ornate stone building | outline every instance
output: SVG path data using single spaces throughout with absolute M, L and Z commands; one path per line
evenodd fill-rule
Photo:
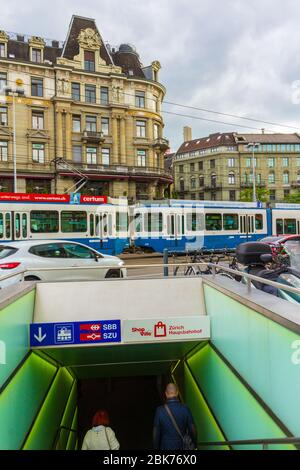
M 163 136 L 164 125 L 161 114 L 161 106 L 166 90 L 159 82 L 160 63 L 155 60 L 149 67 L 143 67 L 133 46 L 125 44 L 115 49 L 104 43 L 94 20 L 73 15 L 65 43 L 50 41 L 34 36 L 28 37 L 0 32 L 0 191 L 13 190 L 13 166 L 15 153 L 17 165 L 17 192 L 54 192 L 61 193 L 81 187 L 80 192 L 92 194 L 108 194 L 113 197 L 126 196 L 131 199 L 161 198 L 173 178 L 164 167 L 164 155 L 169 143 Z M 13 144 L 13 110 L 14 106 L 16 119 L 15 133 L 16 139 L 16 153 Z M 19 90 L 24 90 L 24 96 L 16 94 Z

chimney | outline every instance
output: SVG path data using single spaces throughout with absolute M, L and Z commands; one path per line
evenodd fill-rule
M 264 133 L 265 135 L 265 128 L 263 128 L 261 130 L 263 135 Z
M 184 142 L 189 141 L 193 140 L 192 139 L 192 128 L 188 126 L 185 126 L 183 129 Z

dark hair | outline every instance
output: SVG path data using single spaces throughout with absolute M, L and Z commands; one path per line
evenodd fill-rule
M 92 421 L 92 426 L 97 426 L 101 425 L 108 426 L 109 424 L 109 416 L 107 411 L 105 410 L 98 410 L 95 414 Z

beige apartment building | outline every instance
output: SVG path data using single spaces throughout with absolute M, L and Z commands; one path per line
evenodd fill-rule
M 115 197 L 123 196 L 133 199 L 163 198 L 165 190 L 172 181 L 172 176 L 164 167 L 164 154 L 170 145 L 163 135 L 164 124 L 161 114 L 161 106 L 166 90 L 159 82 L 160 63 L 154 60 L 149 67 L 143 67 L 138 54 L 133 46 L 126 44 L 113 48 L 104 42 L 93 19 L 73 16 L 64 43 L 34 36 L 30 37 L 0 31 L 0 191 L 14 191 L 14 161 L 17 169 L 17 192 L 65 193 L 76 189 L 85 194 L 105 194 Z M 17 144 L 14 148 L 14 131 Z
M 218 133 L 192 140 L 190 128 L 185 128 L 185 140 L 178 150 L 173 158 L 173 164 L 174 186 L 177 196 L 182 199 L 238 201 L 243 190 L 253 187 L 253 177 L 255 180 L 257 189 L 263 188 L 268 190 L 270 202 L 282 201 L 293 192 L 300 188 L 300 136 L 296 134 L 267 134 L 263 132 L 258 134 Z M 255 166 L 253 172 L 253 162 Z

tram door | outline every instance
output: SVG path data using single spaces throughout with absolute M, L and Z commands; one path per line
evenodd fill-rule
M 98 215 L 99 219 L 98 228 L 99 232 L 100 244 L 100 248 L 108 248 L 107 243 L 108 243 L 108 239 L 112 236 L 112 215 L 107 212 L 103 212 Z
M 11 240 L 12 238 L 12 216 L 10 212 L 1 212 L 0 215 L 0 240 Z
M 252 234 L 256 233 L 255 232 L 255 226 L 254 215 L 240 215 L 240 228 L 241 238 L 252 238 Z
M 182 237 L 183 230 L 182 223 L 182 216 L 179 215 L 175 213 L 172 213 L 167 215 L 167 236 L 169 241 L 169 245 L 172 249 L 172 247 L 177 247 L 179 243 L 179 241 Z
M 28 239 L 28 213 L 22 212 L 13 212 L 13 236 L 14 240 L 24 240 Z

